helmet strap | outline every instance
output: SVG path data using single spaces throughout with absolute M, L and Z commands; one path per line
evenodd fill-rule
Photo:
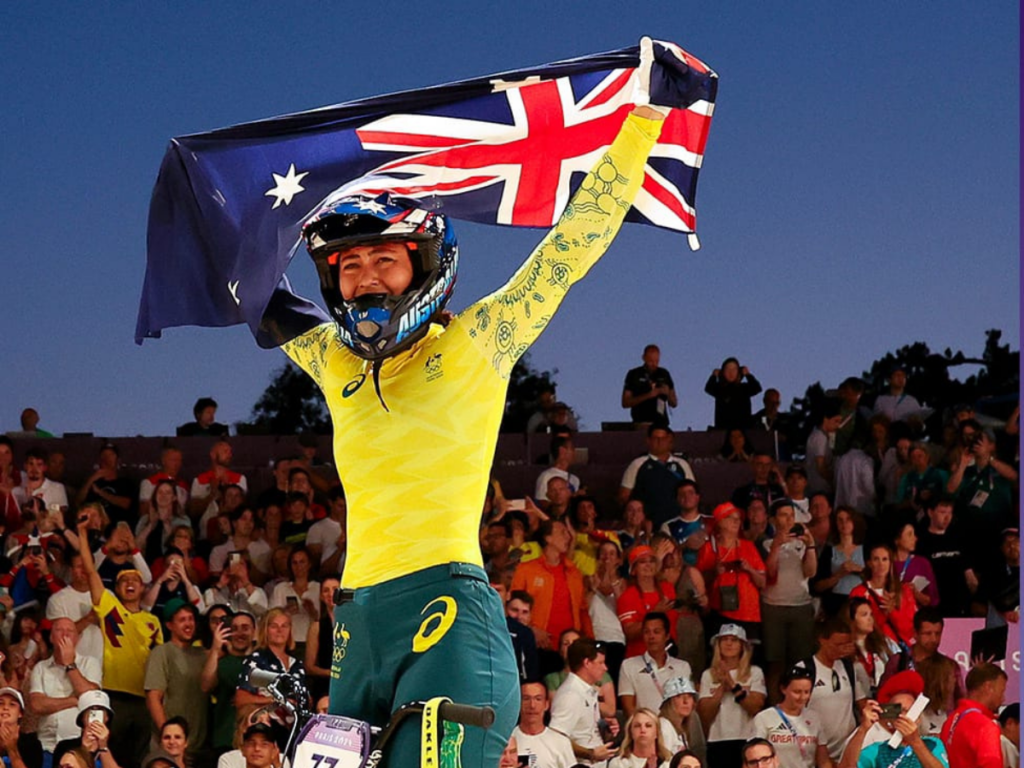
M 380 372 L 383 361 L 379 359 L 372 362 L 372 374 L 375 391 L 382 406 L 386 412 L 390 412 L 382 395 L 380 384 Z

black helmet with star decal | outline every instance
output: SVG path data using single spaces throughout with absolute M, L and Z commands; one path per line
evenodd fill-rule
M 318 271 L 322 293 L 328 309 L 337 322 L 341 339 L 357 355 L 370 361 L 380 361 L 407 348 L 426 334 L 430 323 L 446 306 L 455 285 L 458 262 L 458 246 L 447 217 L 392 198 L 386 193 L 375 198 L 354 196 L 328 202 L 303 227 L 303 236 Z M 413 269 L 412 283 L 405 292 L 397 296 L 378 294 L 357 296 L 347 300 L 341 294 L 338 269 L 341 252 L 352 247 L 397 241 L 408 246 Z

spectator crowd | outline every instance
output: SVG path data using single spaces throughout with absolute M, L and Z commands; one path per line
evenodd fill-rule
M 678 404 L 674 386 L 653 345 L 626 378 L 621 404 L 646 431 L 648 452 L 625 465 L 617 496 L 606 502 L 587 493 L 586 466 L 574 466 L 577 438 L 572 410 L 545 392 L 529 428 L 551 434 L 548 466 L 538 471 L 531 496 L 513 499 L 492 479 L 481 518 L 480 548 L 492 586 L 502 596 L 521 681 L 521 714 L 501 766 L 645 768 L 1017 766 L 1020 707 L 1006 701 L 1006 674 L 988 659 L 976 658 L 967 674 L 939 649 L 947 620 L 981 616 L 992 631 L 1019 622 L 1019 498 L 1016 414 L 1000 434 L 984 427 L 967 406 L 952 414 L 941 441 L 925 438 L 923 406 L 906 393 L 906 372 L 893 370 L 888 391 L 863 408 L 864 383 L 847 378 L 821 408 L 803 460 L 751 448 L 750 433 L 779 429 L 781 397 L 770 388 L 756 414 L 750 402 L 762 386 L 735 358 L 726 359 L 706 383 L 724 439 L 720 460 L 748 466 L 749 477 L 711 505 L 702 499 L 700 465 L 676 453 L 668 409 Z M 249 683 L 251 670 L 290 671 L 304 678 L 314 706 L 324 712 L 334 643 L 333 600 L 346 557 L 346 496 L 332 467 L 314 465 L 312 451 L 272 458 L 273 482 L 256 488 L 234 463 L 226 428 L 215 421 L 216 403 L 204 397 L 178 435 L 213 437 L 206 470 L 186 479 L 182 449 L 166 442 L 158 471 L 141 478 L 124 471 L 117 444 L 102 445 L 93 470 L 76 489 L 63 483 L 63 454 L 47 451 L 34 410 L 14 439 L 0 436 L 0 757 L 13 768 L 278 766 L 289 724 L 266 691 Z

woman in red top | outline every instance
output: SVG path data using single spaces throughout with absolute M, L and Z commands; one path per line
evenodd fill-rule
M 760 592 L 766 585 L 765 566 L 754 543 L 741 537 L 742 511 L 729 502 L 718 506 L 713 513 L 715 528 L 714 535 L 701 547 L 696 568 L 704 575 L 705 583 L 709 585 L 708 594 L 710 607 L 715 614 L 713 627 L 726 622 L 739 624 L 751 633 L 759 633 L 760 611 Z
M 654 611 L 662 612 L 668 615 L 670 629 L 673 635 L 678 612 L 672 607 L 676 597 L 674 584 L 659 578 L 659 563 L 654 551 L 649 545 L 637 545 L 630 551 L 629 558 L 631 575 L 630 584 L 617 600 L 617 609 L 626 639 L 625 658 L 642 655 L 646 649 L 642 636 L 642 622 L 647 613 Z
M 888 637 L 902 646 L 908 646 L 914 641 L 913 617 L 918 607 L 910 584 L 902 584 L 893 564 L 894 558 L 892 550 L 885 544 L 876 544 L 870 549 L 863 583 L 851 591 L 851 598 L 865 597 L 871 606 L 876 626 Z

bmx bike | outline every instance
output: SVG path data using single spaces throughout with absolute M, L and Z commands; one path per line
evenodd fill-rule
M 253 686 L 266 690 L 278 706 L 289 713 L 292 724 L 282 755 L 288 759 L 291 768 L 375 768 L 382 762 L 387 746 L 401 724 L 411 717 L 421 716 L 420 768 L 453 768 L 458 765 L 458 750 L 462 742 L 463 726 L 490 728 L 496 716 L 492 707 L 459 704 L 442 697 L 406 703 L 399 706 L 384 726 L 375 726 L 365 721 L 338 715 L 313 713 L 310 709 L 308 692 L 302 678 L 293 674 L 254 669 L 248 677 Z

